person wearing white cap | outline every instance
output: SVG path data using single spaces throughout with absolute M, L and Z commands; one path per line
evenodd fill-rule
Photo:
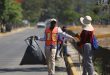
M 53 18 L 54 19 L 50 19 L 50 26 L 48 26 L 45 30 L 45 32 L 44 37 L 40 38 L 41 37 L 36 37 L 39 39 L 37 40 L 44 41 L 45 41 L 45 53 L 47 62 L 48 70 L 48 75 L 54 75 L 55 73 L 55 58 L 57 47 L 58 36 L 62 36 L 68 39 L 75 39 L 73 37 L 62 31 L 60 27 L 57 26 L 57 20 Z
M 83 61 L 82 59 L 83 65 L 83 71 L 82 75 L 93 75 L 94 69 L 93 63 L 92 60 L 92 53 L 93 55 L 92 51 L 93 53 L 92 47 L 92 43 L 91 45 L 92 41 L 92 38 L 94 29 L 92 25 L 91 24 L 92 18 L 89 16 L 84 16 L 86 17 L 82 17 L 81 16 L 80 21 L 82 24 L 82 29 L 83 29 L 80 35 L 80 43 L 79 41 L 77 45 L 81 48 L 83 49 L 82 56 L 83 54 Z

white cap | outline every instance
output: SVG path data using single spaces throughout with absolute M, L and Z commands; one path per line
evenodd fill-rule
M 49 20 L 51 21 L 49 22 L 53 21 L 57 22 L 57 20 L 53 18 Z

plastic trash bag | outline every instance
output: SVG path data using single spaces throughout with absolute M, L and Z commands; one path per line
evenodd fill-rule
M 20 65 L 30 65 L 41 64 L 46 65 L 46 59 L 44 54 L 43 53 L 36 40 L 34 37 L 30 37 L 25 40 L 27 44 L 28 45 L 24 55 L 20 63 Z

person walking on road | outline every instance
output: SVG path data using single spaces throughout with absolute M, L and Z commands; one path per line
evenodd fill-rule
M 64 36 L 59 36 L 58 40 L 59 38 L 58 42 L 58 45 L 56 53 L 56 59 L 57 61 L 59 57 L 63 57 L 63 55 L 65 55 L 69 56 L 70 55 L 67 51 L 67 38 L 63 37 Z M 66 26 L 63 26 L 62 29 L 62 30 L 65 34 L 66 30 Z
M 48 26 L 45 30 L 45 32 L 44 37 L 40 38 L 41 37 L 36 37 L 39 39 L 37 40 L 44 41 L 45 41 L 45 52 L 47 63 L 48 71 L 48 75 L 54 75 L 55 73 L 55 58 L 57 46 L 58 36 L 62 36 L 69 39 L 75 39 L 73 37 L 68 34 L 63 32 L 60 27 L 57 26 L 57 20 L 55 19 L 50 19 L 50 26 Z
M 82 27 L 83 29 L 80 35 L 80 42 L 78 42 L 78 45 L 81 49 L 82 47 L 83 52 L 82 50 L 83 61 L 82 59 L 83 67 L 83 71 L 82 75 L 93 75 L 94 69 L 92 58 L 93 53 L 92 46 L 91 41 L 92 43 L 92 37 L 94 29 L 92 25 L 91 24 L 92 18 L 89 16 L 84 16 L 86 17 L 81 17 L 80 20 L 81 24 L 82 22 Z
M 67 42 L 68 42 L 67 38 L 63 37 L 62 36 L 63 46 L 63 55 L 70 56 L 70 55 L 67 50 Z M 67 31 L 66 26 L 63 26 L 62 29 L 63 32 L 66 32 Z

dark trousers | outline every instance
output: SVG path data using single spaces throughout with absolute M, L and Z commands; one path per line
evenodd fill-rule
M 83 65 L 83 74 L 81 75 L 93 75 L 94 69 L 92 59 L 93 53 L 92 48 L 90 43 L 85 43 L 83 46 L 83 61 L 82 59 Z

